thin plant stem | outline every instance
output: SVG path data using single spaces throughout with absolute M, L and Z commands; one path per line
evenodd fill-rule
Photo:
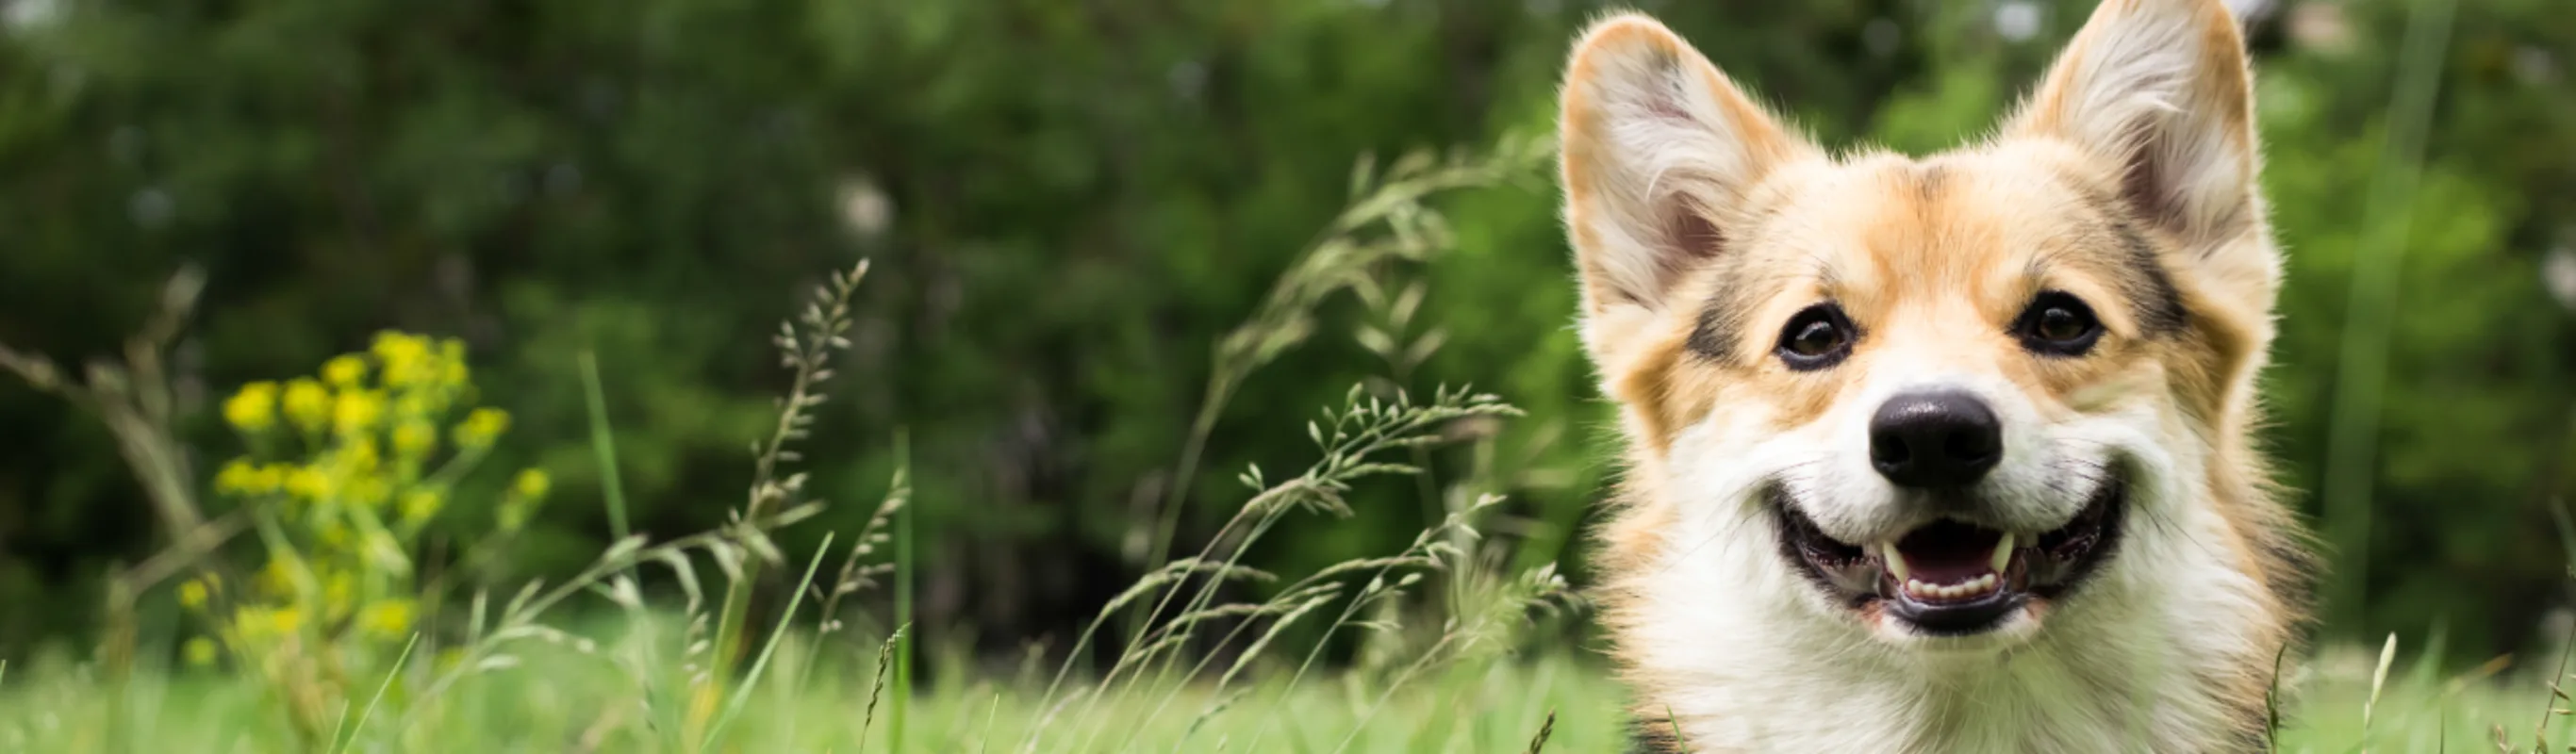
M 2373 491 L 2383 397 L 2393 322 L 2413 217 L 2413 200 L 2422 172 L 2423 155 L 2456 6 L 2455 0 L 2418 0 L 2409 18 L 2407 34 L 2399 56 L 2396 89 L 2387 117 L 2387 136 L 2363 218 L 2382 218 L 2357 250 L 2340 344 L 2322 493 L 2326 521 L 2343 564 L 2330 604 L 2344 626 L 2356 626 L 2364 615 Z
M 601 490 L 614 536 L 621 541 L 631 535 L 630 520 L 622 488 L 621 477 L 612 429 L 607 414 L 602 383 L 594 353 L 585 350 L 579 358 L 584 385 L 590 433 L 599 469 Z

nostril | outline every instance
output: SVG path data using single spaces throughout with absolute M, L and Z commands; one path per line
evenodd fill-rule
M 1874 432 L 1871 438 L 1871 454 L 1873 462 L 1882 466 L 1889 465 L 1903 464 L 1910 460 L 1910 451 L 1904 437 L 1892 432 Z

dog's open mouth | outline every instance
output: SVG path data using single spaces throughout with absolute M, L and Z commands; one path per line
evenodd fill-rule
M 2033 598 L 2056 599 L 2077 585 L 2110 553 L 2120 534 L 2128 485 L 2118 477 L 2101 485 L 2081 512 L 2061 528 L 2041 533 L 2007 532 L 1949 518 L 1922 525 L 1893 540 L 1861 545 L 1831 539 L 1779 491 L 1770 496 L 1781 521 L 1783 550 L 1791 562 L 1829 592 L 1857 610 L 1875 603 L 1890 617 L 1903 620 L 1925 634 L 1950 636 L 1976 634 L 1995 628 Z

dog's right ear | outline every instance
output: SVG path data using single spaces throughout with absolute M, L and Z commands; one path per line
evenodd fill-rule
M 1640 15 L 1617 15 L 1596 23 L 1574 47 L 1561 94 L 1560 142 L 1568 231 L 1580 265 L 1585 313 L 1584 338 L 1598 355 L 1606 346 L 1601 328 L 1664 310 L 1671 286 L 1700 262 L 1726 252 L 1745 194 L 1775 165 L 1818 152 L 1808 140 L 1787 130 L 1729 81 L 1712 63 L 1663 25 Z

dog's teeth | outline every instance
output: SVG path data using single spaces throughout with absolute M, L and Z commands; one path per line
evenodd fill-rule
M 1988 573 L 1960 583 L 1944 585 L 1926 583 L 1919 580 L 1907 579 L 1902 586 L 1903 593 L 1922 600 L 1953 601 L 1987 594 L 1995 591 L 2002 579 L 1998 574 Z
M 2000 540 L 1995 547 L 1990 559 L 1991 570 L 1997 573 L 2005 572 L 2009 566 L 2014 550 L 2015 536 L 2008 532 L 2003 534 Z
M 1882 543 L 1882 558 L 1889 573 L 1901 582 L 1910 582 L 1910 574 L 1902 555 L 1893 541 Z

